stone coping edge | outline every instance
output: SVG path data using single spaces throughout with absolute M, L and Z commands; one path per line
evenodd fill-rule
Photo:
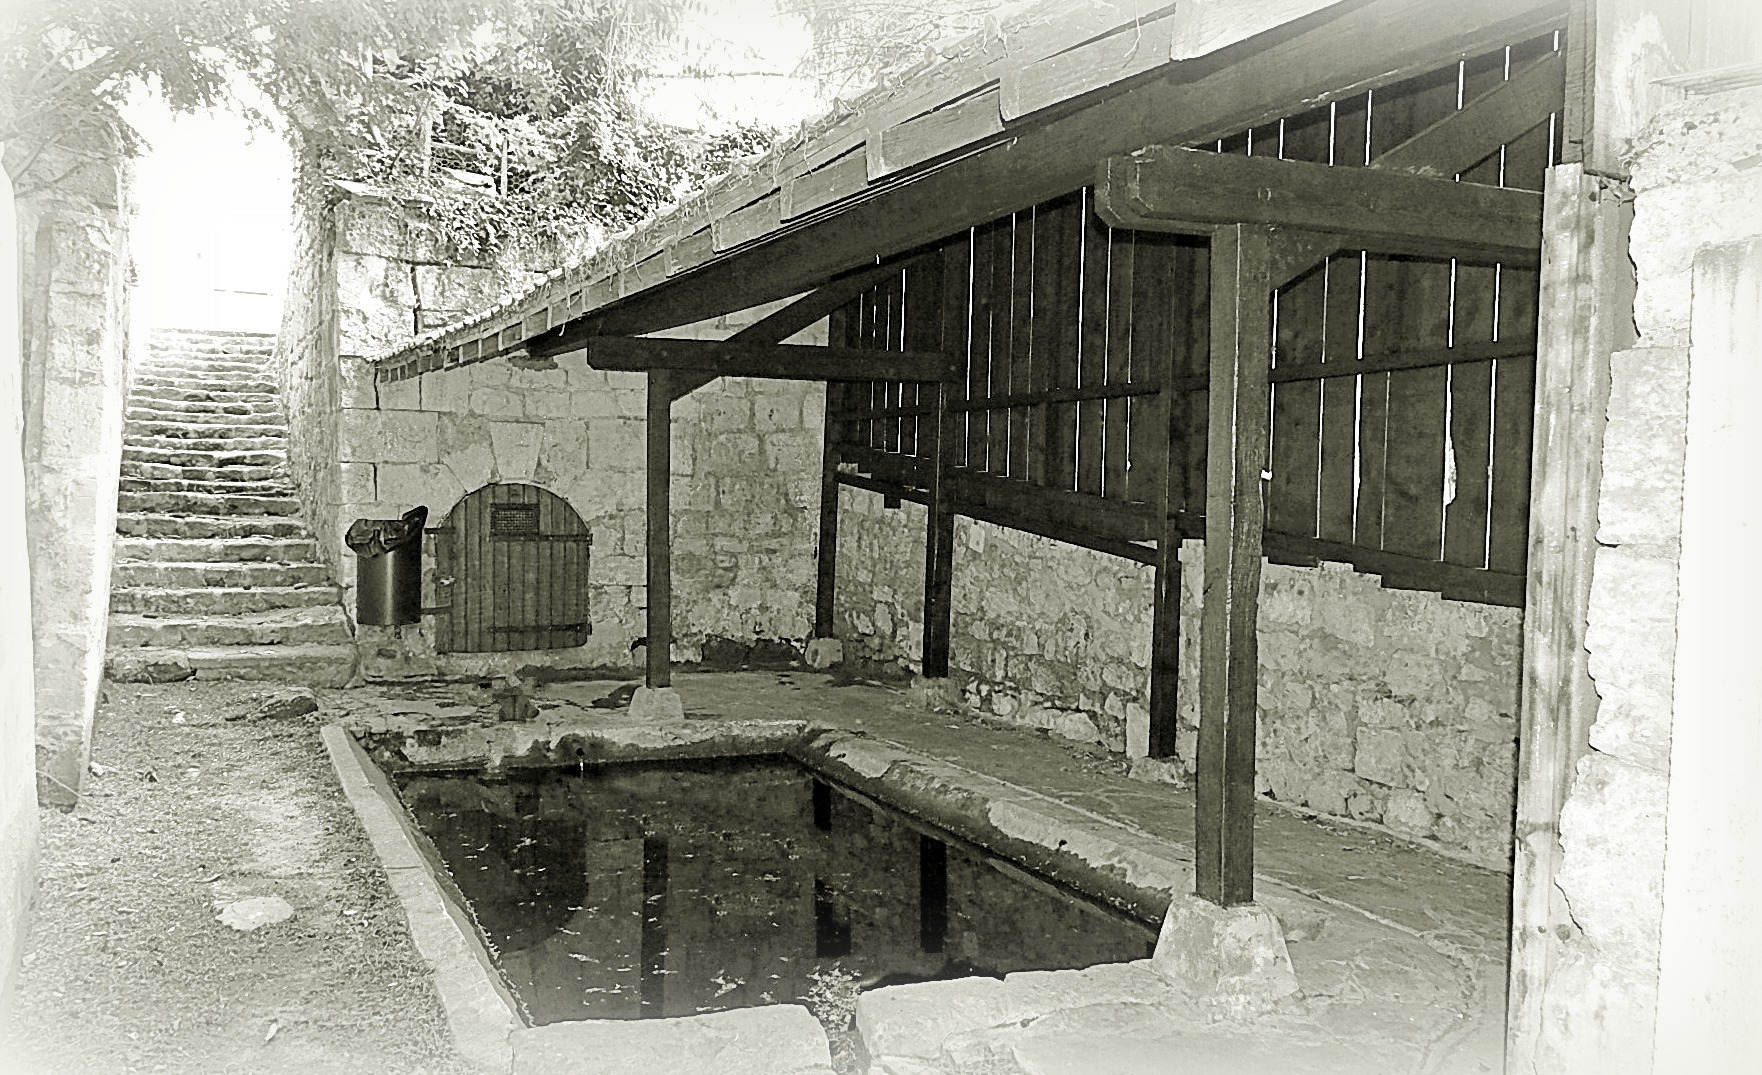
M 500 1075 L 513 1071 L 513 1034 L 525 1027 L 513 1000 L 490 961 L 469 916 L 438 881 L 415 836 L 414 825 L 386 777 L 342 726 L 331 724 L 320 730 L 344 793 L 368 835 L 394 893 L 403 908 L 413 942 L 428 965 L 443 1006 L 456 1051 L 477 1068 Z

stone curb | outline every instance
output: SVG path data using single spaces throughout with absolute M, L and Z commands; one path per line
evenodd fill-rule
M 514 1002 L 488 958 L 465 911 L 456 904 L 436 880 L 390 783 L 342 727 L 332 724 L 320 729 L 342 789 L 367 833 L 394 892 L 403 907 L 413 941 L 428 965 L 446 1013 L 456 1052 L 480 1069 L 501 1075 L 513 1071 L 513 1033 L 524 1028 Z

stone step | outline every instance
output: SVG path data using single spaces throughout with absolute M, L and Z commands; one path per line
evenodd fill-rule
M 146 419 L 173 418 L 181 415 L 196 416 L 232 416 L 242 418 L 261 416 L 282 417 L 281 408 L 276 400 L 246 401 L 224 399 L 190 400 L 164 400 L 133 393 L 127 407 L 128 416 Z
M 136 434 L 125 435 L 125 449 L 156 449 L 183 452 L 214 452 L 223 454 L 259 451 L 286 451 L 286 436 L 222 437 L 171 437 Z
M 118 494 L 118 508 L 119 512 L 195 515 L 295 515 L 299 508 L 298 501 L 291 496 L 260 496 L 190 492 L 147 492 L 123 491 Z
M 122 458 L 125 464 L 131 464 L 205 468 L 246 467 L 273 468 L 284 467 L 287 461 L 286 450 L 270 449 L 239 451 L 203 451 L 154 448 L 125 447 Z
M 226 466 L 220 467 L 137 461 L 125 459 L 120 466 L 120 472 L 124 480 L 172 481 L 209 483 L 252 483 L 273 482 L 284 485 L 287 481 L 286 469 L 279 464 L 264 466 Z
M 294 488 L 285 478 L 262 480 L 215 480 L 174 478 L 170 479 L 127 477 L 120 479 L 119 490 L 146 493 L 167 493 L 190 492 L 232 496 L 285 497 L 294 496 Z
M 116 651 L 107 660 L 107 671 L 114 682 L 161 682 L 182 678 L 236 680 L 266 680 L 316 687 L 343 688 L 355 675 L 355 650 L 352 645 L 291 644 L 285 645 L 166 648 L 147 647 Z M 177 673 L 188 668 L 188 674 Z
M 286 564 L 266 562 L 159 562 L 128 560 L 116 560 L 113 567 L 111 585 L 115 588 L 140 589 L 170 589 L 196 587 L 228 589 L 257 589 L 323 585 L 330 582 L 330 571 L 325 565 L 311 562 Z
M 112 615 L 109 621 L 109 645 L 113 650 L 140 647 L 176 647 L 251 646 L 305 644 L 347 644 L 352 638 L 346 618 L 340 605 L 330 604 L 300 608 L 275 610 L 239 615 L 187 615 L 153 616 L 130 614 Z
M 212 361 L 198 360 L 169 362 L 149 361 L 140 367 L 140 374 L 160 377 L 215 380 L 223 382 L 245 380 L 270 380 L 273 375 L 266 362 L 247 360 L 232 361 L 217 359 Z
M 111 594 L 111 611 L 117 613 L 152 614 L 215 614 L 228 615 L 339 604 L 341 591 L 334 585 L 242 588 L 176 587 L 117 589 Z
M 148 361 L 185 359 L 200 361 L 215 358 L 234 358 L 257 359 L 266 358 L 274 354 L 273 345 L 224 341 L 184 341 L 149 348 Z
M 226 412 L 212 412 L 189 410 L 163 410 L 130 406 L 125 413 L 125 421 L 132 426 L 172 425 L 208 430 L 222 428 L 244 431 L 272 427 L 285 430 L 285 417 L 278 412 L 241 414 Z
M 279 392 L 278 386 L 270 380 L 261 378 L 251 379 L 228 378 L 222 379 L 159 375 L 142 370 L 138 372 L 132 383 L 131 391 L 144 389 L 173 391 L 184 390 L 203 392 L 271 394 Z
M 203 563 L 240 562 L 291 563 L 316 562 L 317 543 L 309 537 L 262 537 L 242 535 L 228 538 L 183 538 L 119 536 L 115 544 L 116 561 L 198 562 Z
M 143 386 L 137 383 L 131 390 L 130 402 L 142 402 L 164 408 L 204 404 L 255 405 L 279 406 L 279 394 L 272 391 L 239 391 L 225 388 L 207 389 L 165 385 Z
M 136 513 L 120 512 L 117 518 L 118 534 L 124 537 L 189 539 L 311 538 L 310 532 L 302 520 L 295 516 L 230 515 L 224 516 L 198 514 L 181 516 L 174 516 L 161 513 Z
M 216 441 L 218 448 L 238 446 L 229 442 L 267 439 L 284 443 L 286 439 L 286 429 L 279 426 L 258 426 L 246 428 L 227 425 L 202 425 L 160 422 L 149 423 L 127 422 L 124 428 L 125 443 L 143 443 L 164 440 L 187 444 L 198 441 Z

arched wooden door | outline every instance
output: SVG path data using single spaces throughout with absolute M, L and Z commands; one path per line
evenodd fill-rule
M 563 499 L 537 486 L 504 483 L 485 486 L 463 498 L 434 532 L 437 597 L 444 610 L 435 616 L 437 652 L 497 652 L 582 646 L 591 632 L 587 592 L 591 537 L 583 520 Z

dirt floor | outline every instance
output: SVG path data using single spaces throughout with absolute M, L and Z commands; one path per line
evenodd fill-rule
M 92 775 L 77 811 L 43 813 L 39 897 L 12 1019 L 0 1044 L 0 1071 L 53 1073 L 164 1072 L 443 1073 L 470 1071 L 452 1052 L 440 1006 L 370 846 L 341 794 L 312 717 L 277 722 L 236 719 L 261 684 L 110 685 L 96 724 Z M 222 906 L 253 896 L 279 896 L 295 909 L 288 920 L 241 933 L 217 920 Z

